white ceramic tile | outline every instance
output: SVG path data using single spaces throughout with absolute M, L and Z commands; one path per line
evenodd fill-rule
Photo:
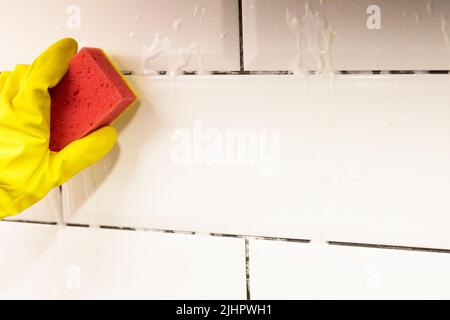
M 109 298 L 166 299 L 246 299 L 244 240 L 240 239 L 199 236 L 111 230 L 92 230 L 85 228 L 71 228 L 66 230 L 64 248 L 64 266 L 69 274 L 61 297 L 73 299 Z
M 55 226 L 34 224 L 28 223 L 0 222 L 0 299 L 53 299 L 57 297 L 59 284 L 62 276 L 60 269 L 61 263 L 58 251 L 58 240 L 61 236 L 62 228 Z
M 183 55 L 178 49 L 188 48 L 192 43 L 199 48 L 205 70 L 239 70 L 239 60 L 238 1 L 234 0 L 134 0 L 127 1 L 117 0 L 98 0 L 94 1 L 84 0 L 47 0 L 38 2 L 31 0 L 18 0 L 12 4 L 4 1 L 0 3 L 2 18 L 0 22 L 0 33 L 3 43 L 0 49 L 0 70 L 7 70 L 19 63 L 31 63 L 34 58 L 51 43 L 60 38 L 69 36 L 77 39 L 81 46 L 101 47 L 109 54 L 120 69 L 136 71 L 140 70 L 144 45 L 150 46 L 158 33 L 163 38 L 170 39 L 173 52 L 167 47 L 165 53 L 150 61 L 149 68 L 156 70 L 168 70 L 169 62 L 181 65 L 187 64 L 183 70 L 198 70 L 197 51 L 193 50 L 191 59 L 187 62 L 181 57 L 177 62 L 169 58 L 176 54 Z
M 129 231 L 66 227 L 7 222 L 0 222 L 0 297 L 6 299 L 26 298 L 33 299 L 103 299 L 107 298 L 116 299 L 246 299 L 245 267 L 245 253 L 243 240 L 239 239 Z
M 62 211 L 61 192 L 58 187 L 49 192 L 49 194 L 39 202 L 33 206 L 19 214 L 18 215 L 6 218 L 6 220 L 20 220 L 24 221 L 47 222 L 61 222 L 62 215 Z
M 303 79 L 291 76 L 250 76 L 180 77 L 173 82 L 166 78 L 129 77 L 141 97 L 141 103 L 115 123 L 119 131 L 119 143 L 108 157 L 77 177 L 62 188 L 66 222 L 83 224 L 125 226 L 300 238 L 322 238 L 333 240 L 438 247 L 450 247 L 449 225 L 450 166 L 449 162 L 450 96 L 448 75 L 380 76 L 343 76 L 333 78 L 314 76 Z M 244 142 L 240 149 L 237 138 Z
M 250 287 L 251 299 L 448 299 L 450 295 L 448 288 L 450 284 L 450 275 L 448 271 L 450 266 L 450 254 L 369 248 L 326 246 L 283 242 L 252 240 L 250 244 Z
M 450 2 L 446 0 L 381 0 L 376 2 L 368 0 L 347 0 L 343 1 L 303 0 L 296 1 L 286 0 L 243 0 L 244 49 L 246 70 L 295 70 L 295 58 L 299 56 L 303 59 L 303 67 L 308 70 L 318 70 L 314 53 L 319 47 L 321 51 L 326 48 L 325 43 L 313 30 L 325 30 L 330 25 L 336 34 L 331 45 L 331 60 L 335 70 L 448 70 L 450 65 L 450 48 L 448 44 L 450 27 L 446 21 L 450 19 Z M 309 20 L 307 33 L 301 31 L 306 3 L 309 3 L 313 11 L 318 13 L 318 17 Z M 380 10 L 380 29 L 369 29 L 367 25 L 378 27 L 373 22 L 374 13 L 372 5 L 377 5 Z M 300 56 L 296 43 L 296 33 L 300 35 Z M 319 27 L 322 17 L 326 28 Z M 308 39 L 312 49 L 308 52 Z

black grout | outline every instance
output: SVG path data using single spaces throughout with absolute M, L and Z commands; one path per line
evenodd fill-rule
M 377 70 L 338 70 L 334 71 L 334 75 L 377 75 L 392 74 L 396 75 L 427 74 L 449 74 L 450 72 L 449 70 L 383 70 L 385 71 Z M 212 76 L 219 75 L 293 75 L 293 72 L 286 70 L 276 70 L 247 71 L 242 68 L 244 68 L 242 58 L 241 61 L 240 71 L 211 71 L 207 73 L 202 73 L 202 75 L 208 75 Z M 138 75 L 137 73 L 132 71 L 125 70 L 121 71 L 122 75 Z M 197 75 L 197 71 L 184 71 L 180 76 L 187 75 Z M 155 73 L 158 76 L 163 76 L 168 73 L 165 71 L 159 71 Z M 315 71 L 305 71 L 306 74 L 314 75 L 319 73 Z M 142 77 L 148 77 L 147 75 Z
M 239 44 L 240 64 L 240 72 L 244 72 L 245 69 L 244 64 L 244 43 L 243 34 L 244 36 L 243 29 L 243 15 L 242 4 L 242 0 L 238 0 L 238 7 L 239 27 Z
M 71 227 L 87 228 L 89 228 L 89 225 L 87 224 L 81 224 L 67 223 L 66 226 Z
M 256 236 L 258 237 L 253 237 L 254 240 L 260 240 L 277 241 L 286 242 L 301 243 L 305 244 L 311 242 L 311 240 L 294 238 L 287 238 L 277 237 L 259 236 L 260 237 Z
M 246 298 L 247 300 L 251 300 L 250 280 L 250 252 L 249 239 L 247 238 L 245 238 L 245 259 L 246 279 Z
M 108 226 L 99 226 L 100 229 L 116 230 L 125 231 L 138 231 L 134 228 L 128 227 L 124 227 Z
M 57 223 L 55 222 L 36 221 L 27 220 L 15 219 L 6 219 L 4 220 L 0 220 L 0 222 L 5 222 L 22 223 L 36 224 L 41 225 L 57 225 Z
M 367 243 L 360 243 L 337 241 L 327 241 L 328 245 L 338 246 L 367 248 L 380 249 L 387 249 L 405 251 L 427 252 L 442 253 L 450 254 L 450 249 L 446 249 L 423 247 L 400 246 L 396 245 L 373 244 Z M 208 233 L 205 235 L 215 237 L 244 239 L 247 244 L 251 240 L 258 240 L 275 241 L 307 244 L 311 242 L 310 240 L 297 238 L 274 237 L 266 236 L 242 235 L 218 233 Z M 167 233 L 181 235 L 202 235 L 194 231 L 168 230 L 162 229 L 138 228 L 100 225 L 98 228 L 122 231 L 137 231 L 161 233 Z M 6 222 L 25 223 L 43 225 L 52 225 L 57 226 L 57 222 L 48 222 L 12 219 L 0 220 L 0 222 Z M 90 226 L 86 224 L 75 224 L 69 223 L 62 226 L 72 227 L 89 228 Z
M 388 245 L 375 244 L 361 243 L 346 242 L 334 241 L 329 241 L 328 243 L 329 245 L 338 246 L 359 247 L 364 248 L 382 249 L 395 250 L 412 251 L 421 252 L 425 252 L 444 253 L 448 254 L 450 253 L 450 249 L 427 248 L 423 247 L 410 247 L 406 246 Z

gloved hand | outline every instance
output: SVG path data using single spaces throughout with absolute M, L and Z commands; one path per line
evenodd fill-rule
M 31 66 L 25 65 L 18 65 L 13 72 L 1 72 L 0 77 L 0 219 L 17 214 L 36 203 L 46 195 L 51 189 L 64 183 L 79 172 L 92 164 L 108 153 L 115 143 L 117 136 L 116 131 L 110 126 L 102 128 L 80 140 L 74 142 L 58 153 L 49 151 L 50 125 L 50 109 L 51 101 L 48 89 L 54 87 L 62 78 L 68 69 L 68 65 L 72 57 L 77 51 L 77 42 L 72 39 L 64 39 L 54 44 L 35 60 Z

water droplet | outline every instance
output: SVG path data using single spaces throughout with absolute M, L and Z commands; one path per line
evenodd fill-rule
M 450 58 L 450 42 L 449 29 L 449 25 L 448 21 L 446 17 L 442 12 L 440 17 L 441 23 L 441 33 L 443 37 L 444 43 L 446 47 L 447 51 L 447 54 Z
M 130 38 L 134 38 L 135 37 L 135 33 L 134 32 L 130 32 L 129 35 Z
M 414 15 L 416 23 L 420 24 L 421 20 L 420 18 L 420 14 L 416 12 L 415 11 Z
M 181 19 L 178 19 L 174 21 L 173 22 L 172 24 L 173 30 L 178 32 L 178 30 L 179 32 L 182 24 L 182 20 L 184 19 L 179 18 Z
M 324 17 L 318 11 L 314 11 L 307 1 L 305 4 L 305 13 L 300 20 L 295 13 L 291 13 L 288 8 L 286 11 L 286 21 L 289 28 L 295 37 L 296 53 L 292 68 L 294 74 L 302 74 L 304 70 L 303 63 L 304 59 L 303 55 L 307 54 L 312 57 L 316 64 L 317 71 L 321 72 L 325 71 L 329 72 L 332 71 L 331 46 L 336 34 L 332 26 L 328 26 Z M 307 41 L 302 41 L 303 38 Z
M 433 13 L 433 4 L 432 0 L 429 0 L 426 5 L 427 13 L 430 15 L 434 14 Z
M 219 37 L 222 39 L 225 39 L 227 36 L 227 32 L 222 32 Z
M 294 28 L 298 26 L 299 20 L 297 16 L 291 16 L 289 12 L 288 12 L 287 16 L 288 24 L 291 28 Z

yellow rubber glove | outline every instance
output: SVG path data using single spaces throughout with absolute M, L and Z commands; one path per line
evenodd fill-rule
M 13 72 L 1 72 L 0 77 L 0 219 L 8 216 L 15 215 L 34 204 L 44 197 L 51 189 L 64 183 L 72 177 L 101 158 L 110 151 L 117 139 L 117 132 L 109 126 L 100 129 L 84 138 L 74 142 L 58 153 L 51 152 L 49 148 L 50 126 L 50 112 L 51 100 L 48 90 L 58 84 L 66 72 L 71 58 L 77 51 L 77 42 L 72 39 L 64 39 L 54 44 L 36 59 L 31 66 L 23 65 L 18 65 Z

